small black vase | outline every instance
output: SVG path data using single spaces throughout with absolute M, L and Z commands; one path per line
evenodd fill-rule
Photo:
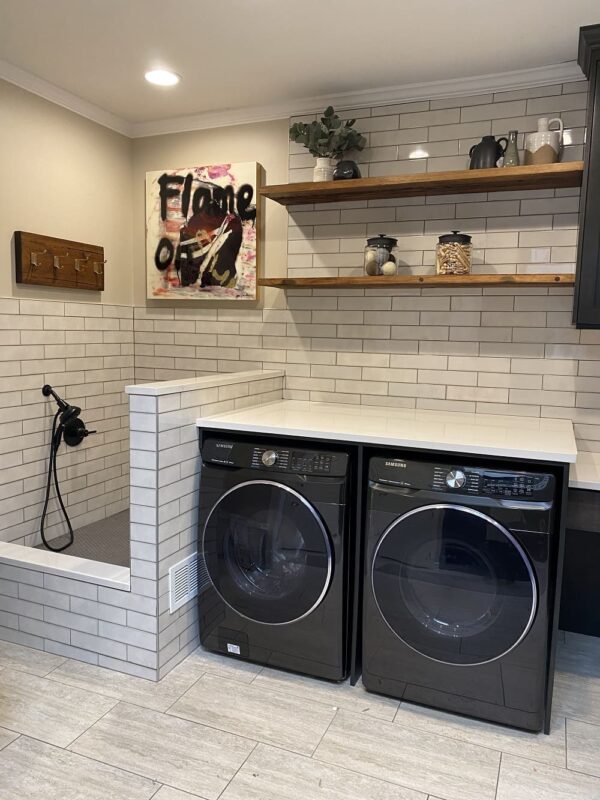
M 360 170 L 356 162 L 352 160 L 342 160 L 338 162 L 333 174 L 333 180 L 344 180 L 360 178 L 361 174 Z

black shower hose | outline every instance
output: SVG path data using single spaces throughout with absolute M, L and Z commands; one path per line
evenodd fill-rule
M 52 431 L 46 488 L 45 500 L 41 518 L 40 530 L 42 541 L 46 548 L 54 552 L 62 552 L 73 544 L 74 539 L 74 535 L 71 523 L 61 495 L 57 474 L 57 455 L 63 432 L 63 426 L 58 421 L 60 415 L 62 412 L 60 408 L 56 413 L 53 420 Z M 45 536 L 44 529 L 49 501 L 52 478 L 54 479 L 55 492 L 69 531 L 69 541 L 64 545 L 60 547 L 54 547 L 50 545 Z

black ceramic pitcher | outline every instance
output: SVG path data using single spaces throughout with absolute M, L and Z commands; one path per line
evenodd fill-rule
M 497 141 L 493 135 L 485 135 L 478 144 L 472 146 L 469 151 L 470 159 L 470 169 L 483 169 L 496 167 L 496 163 L 504 154 L 508 141 L 505 137 L 501 137 Z M 504 145 L 500 144 L 504 141 Z

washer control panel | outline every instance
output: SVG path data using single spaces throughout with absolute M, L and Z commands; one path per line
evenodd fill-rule
M 541 502 L 553 499 L 555 479 L 552 474 L 507 470 L 497 470 L 453 464 L 440 464 L 406 460 L 397 458 L 377 458 L 371 458 L 369 474 L 371 480 L 417 490 L 428 490 L 436 493 L 486 497 L 497 499 L 517 499 Z
M 349 454 L 329 451 L 319 451 L 300 448 L 282 447 L 275 443 L 267 445 L 259 445 L 220 439 L 207 438 L 202 445 L 202 462 L 226 466 L 266 471 L 277 473 L 283 472 L 308 475 L 345 476 L 348 471 Z

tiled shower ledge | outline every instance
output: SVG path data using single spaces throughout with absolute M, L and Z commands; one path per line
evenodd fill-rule
M 285 374 L 283 370 L 249 370 L 239 372 L 221 373 L 185 379 L 179 379 L 127 386 L 125 390 L 127 394 L 158 396 L 228 385 L 238 383 L 242 380 L 252 381 L 268 378 L 283 377 Z
M 0 542 L 0 563 L 56 575 L 102 586 L 130 591 L 130 572 L 129 568 L 72 556 L 66 554 L 47 551 L 10 543 Z

